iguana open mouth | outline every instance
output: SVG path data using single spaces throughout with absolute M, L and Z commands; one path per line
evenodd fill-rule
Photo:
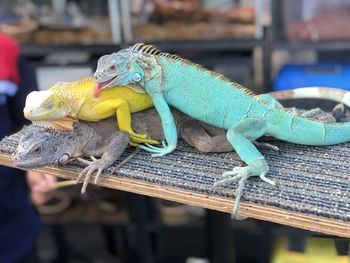
M 99 92 L 100 90 L 105 88 L 111 83 L 118 77 L 118 75 L 106 81 L 102 82 L 99 82 L 101 83 L 95 81 L 93 92 L 93 96 L 96 97 L 100 96 L 99 95 Z

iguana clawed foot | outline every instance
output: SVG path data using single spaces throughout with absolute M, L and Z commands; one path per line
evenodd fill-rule
M 164 139 L 162 142 L 162 146 L 164 147 L 156 147 L 151 145 L 147 143 L 144 145 L 140 145 L 139 148 L 140 148 L 147 151 L 151 152 L 153 154 L 150 156 L 155 157 L 160 157 L 165 155 L 173 151 L 176 147 L 176 145 L 167 145 L 167 144 Z
M 137 146 L 142 143 L 153 144 L 159 144 L 159 141 L 155 140 L 149 138 L 148 134 L 139 134 L 132 131 L 126 131 L 129 133 L 130 137 L 130 142 L 129 144 L 133 146 Z
M 266 178 L 266 175 L 268 171 L 268 166 L 265 160 L 259 160 L 254 162 L 249 163 L 249 165 L 244 167 L 234 167 L 232 171 L 224 172 L 219 180 L 215 182 L 213 186 L 214 190 L 219 186 L 227 184 L 238 180 L 238 185 L 235 202 L 233 208 L 231 215 L 232 219 L 240 220 L 245 218 L 237 216 L 237 213 L 240 201 L 244 188 L 245 183 L 248 178 L 252 176 L 259 176 L 264 181 L 275 186 L 274 182 Z
M 77 183 L 79 183 L 83 176 L 85 175 L 82 188 L 80 193 L 85 193 L 87 187 L 90 180 L 91 175 L 94 171 L 98 171 L 97 172 L 95 179 L 95 184 L 97 184 L 104 169 L 108 167 L 109 166 L 105 164 L 102 159 L 97 159 L 93 156 L 89 156 L 92 160 L 93 161 L 89 161 L 81 158 L 77 158 L 77 160 L 83 163 L 89 165 L 83 169 L 75 181 Z

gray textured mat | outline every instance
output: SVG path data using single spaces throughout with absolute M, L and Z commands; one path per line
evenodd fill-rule
M 297 212 L 350 222 L 350 165 L 349 161 L 350 149 L 350 143 L 324 147 L 314 147 L 290 144 L 278 141 L 272 143 L 280 148 L 280 152 L 261 148 L 270 166 L 268 177 L 276 182 L 275 187 L 263 182 L 258 178 L 250 178 L 246 184 L 242 200 L 281 208 Z M 199 193 L 212 194 L 211 186 L 214 182 L 223 172 L 232 169 L 235 165 L 242 165 L 235 153 L 211 154 L 202 154 L 191 147 L 180 141 L 177 150 L 172 153 L 160 158 L 152 158 L 148 152 L 142 151 L 128 163 L 121 168 L 116 176 L 132 178 L 160 185 L 172 186 Z M 0 152 L 11 153 L 15 150 L 20 136 L 27 132 L 39 128 L 34 126 L 29 126 L 18 133 L 3 139 L 0 143 Z M 233 198 L 237 184 L 233 183 L 229 186 L 220 188 L 214 194 Z M 69 166 L 82 167 L 83 165 L 77 162 L 72 162 Z M 128 149 L 122 159 L 134 150 Z

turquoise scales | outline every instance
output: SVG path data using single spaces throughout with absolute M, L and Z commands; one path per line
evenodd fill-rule
M 114 85 L 126 85 L 130 83 L 139 83 L 152 98 L 155 107 L 161 118 L 164 132 L 166 139 L 161 149 L 147 144 L 140 147 L 151 152 L 156 156 L 161 156 L 175 150 L 177 142 L 177 134 L 175 124 L 168 105 L 173 106 L 192 117 L 217 127 L 227 129 L 227 138 L 239 156 L 248 165 L 244 167 L 236 167 L 231 171 L 225 172 L 220 180 L 215 183 L 214 187 L 234 181 L 240 181 L 233 213 L 235 217 L 245 181 L 251 176 L 257 176 L 271 184 L 275 184 L 264 176 L 268 171 L 268 166 L 263 156 L 251 142 L 264 135 L 272 136 L 282 140 L 294 143 L 312 145 L 327 145 L 350 141 L 350 123 L 337 123 L 331 124 L 309 119 L 296 114 L 283 108 L 270 98 L 260 98 L 245 88 L 223 76 L 177 56 L 162 52 L 149 45 L 137 44 L 129 48 L 100 58 L 97 69 L 94 75 L 97 82 L 101 89 Z M 348 105 L 348 101 L 343 101 Z

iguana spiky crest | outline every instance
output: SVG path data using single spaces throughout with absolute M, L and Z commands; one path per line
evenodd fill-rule
M 128 76 L 133 69 L 129 66 L 129 70 L 127 64 L 138 65 L 141 69 L 136 73 L 140 75 L 140 79 L 135 83 L 141 83 L 142 87 L 143 82 L 154 78 L 157 74 L 160 75 L 161 71 L 157 61 L 157 57 L 162 57 L 174 61 L 179 61 L 185 65 L 195 67 L 202 71 L 207 73 L 220 80 L 231 85 L 235 89 L 241 90 L 245 94 L 256 100 L 260 103 L 272 108 L 287 112 L 298 117 L 298 114 L 285 108 L 280 108 L 270 104 L 248 89 L 238 83 L 232 81 L 223 75 L 207 69 L 200 65 L 192 62 L 177 55 L 161 51 L 152 45 L 142 43 L 138 43 L 130 47 L 111 54 L 102 56 L 99 60 L 97 69 L 94 75 L 95 81 L 102 84 L 96 84 L 96 89 L 104 89 L 114 85 L 118 79 L 118 85 L 125 85 L 120 82 L 119 77 L 122 75 Z M 124 65 L 125 70 L 125 74 L 117 74 Z M 128 79 L 121 82 L 125 83 L 132 82 Z
M 199 69 L 204 72 L 210 73 L 213 77 L 221 79 L 223 81 L 231 84 L 233 88 L 241 90 L 244 93 L 252 97 L 256 100 L 263 104 L 267 105 L 272 108 L 281 110 L 290 113 L 290 114 L 298 116 L 298 114 L 288 109 L 284 108 L 280 108 L 268 103 L 253 92 L 240 84 L 229 79 L 223 75 L 213 71 L 209 70 L 201 65 L 192 62 L 186 59 L 182 58 L 175 54 L 171 54 L 166 52 L 161 51 L 152 45 L 141 43 L 137 43 L 126 50 L 122 50 L 117 53 L 126 58 L 124 59 L 129 59 L 131 56 L 127 50 L 130 50 L 142 53 L 142 55 L 151 56 L 151 57 L 156 56 L 164 57 L 170 60 L 179 61 L 184 64 L 189 66 L 193 66 Z M 144 63 L 140 63 L 146 70 L 148 65 Z M 141 60 L 139 54 L 137 57 L 137 61 Z

